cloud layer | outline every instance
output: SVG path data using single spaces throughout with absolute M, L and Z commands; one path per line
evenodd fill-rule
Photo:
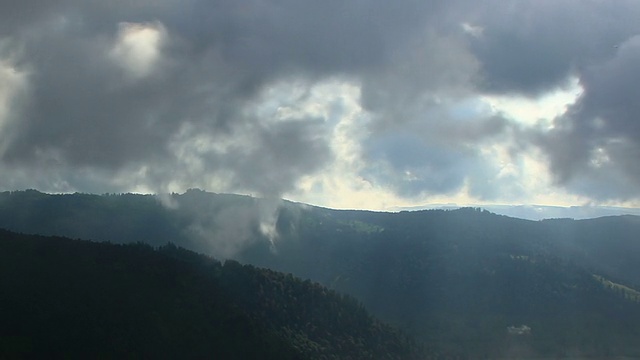
M 222 192 L 241 192 L 272 197 L 287 196 L 328 206 L 381 208 L 445 200 L 475 202 L 549 203 L 594 202 L 639 205 L 640 193 L 640 123 L 637 119 L 640 65 L 640 6 L 634 1 L 407 1 L 398 4 L 375 0 L 350 2 L 250 1 L 121 1 L 105 3 L 60 0 L 44 2 L 0 0 L 0 188 L 9 189 L 33 187 L 46 191 L 120 192 L 127 191 L 167 192 L 196 187 Z M 501 98 L 530 107 L 549 94 L 565 91 L 568 107 L 548 118 L 529 120 L 487 100 Z M 570 83 L 580 88 L 579 98 L 571 98 Z

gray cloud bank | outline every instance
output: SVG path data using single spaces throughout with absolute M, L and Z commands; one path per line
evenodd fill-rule
M 508 177 L 495 180 L 496 166 L 477 154 L 490 139 L 511 138 L 513 154 L 535 148 L 543 150 L 558 186 L 601 200 L 622 200 L 640 197 L 640 127 L 638 117 L 640 46 L 640 4 L 634 1 L 407 1 L 400 3 L 381 1 L 145 1 L 5 1 L 0 2 L 0 187 L 10 189 L 34 187 L 47 191 L 126 191 L 139 186 L 160 192 L 197 186 L 215 191 L 253 192 L 274 197 L 294 188 L 302 177 L 324 171 L 334 160 L 332 120 L 328 116 L 301 112 L 288 117 L 277 116 L 277 103 L 265 111 L 260 108 L 277 96 L 270 93 L 277 84 L 291 84 L 303 89 L 288 102 L 304 101 L 314 83 L 333 80 L 354 82 L 360 87 L 360 106 L 372 119 L 363 126 L 362 160 L 365 164 L 359 176 L 407 197 L 422 193 L 452 193 L 465 186 L 478 198 L 491 199 L 501 193 L 522 192 Z M 478 113 L 470 119 L 452 115 L 449 108 L 465 99 L 484 94 L 537 96 L 567 83 L 569 77 L 577 77 L 585 92 L 565 115 L 555 119 L 552 130 L 524 129 L 510 118 Z

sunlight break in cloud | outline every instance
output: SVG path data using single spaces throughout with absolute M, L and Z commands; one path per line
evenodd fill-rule
M 0 158 L 3 153 L 5 148 L 10 140 L 11 130 L 12 123 L 21 109 L 19 109 L 21 97 L 27 89 L 27 74 L 17 69 L 8 61 L 0 58 Z
M 348 2 L 302 2 L 290 0 L 249 2 L 164 0 L 159 4 L 136 0 L 112 4 L 71 0 L 39 2 L 5 2 L 0 6 L 1 62 L 0 71 L 0 188 L 8 190 L 33 187 L 46 191 L 121 192 L 131 191 L 181 192 L 193 186 L 216 192 L 236 192 L 294 199 L 324 206 L 380 209 L 432 202 L 483 203 L 491 202 L 560 204 L 593 202 L 637 203 L 640 198 L 640 133 L 637 98 L 640 51 L 640 4 L 635 1 L 523 1 L 519 0 L 390 2 L 379 0 Z M 7 49 L 21 56 L 6 60 Z
M 536 98 L 531 98 L 522 96 L 502 95 L 481 96 L 481 101 L 487 103 L 494 112 L 498 114 L 502 114 L 520 124 L 527 126 L 535 126 L 542 125 L 546 128 L 553 128 L 553 122 L 555 118 L 564 114 L 570 105 L 575 103 L 583 92 L 583 90 L 579 83 L 579 79 L 573 77 L 568 80 L 566 85 L 545 93 Z
M 167 35 L 166 30 L 162 24 L 158 22 L 148 23 L 130 23 L 124 22 L 119 24 L 117 37 L 114 44 L 109 53 L 110 56 L 128 73 L 135 78 L 143 78 L 152 72 L 159 61 L 161 56 L 161 49 L 166 39 Z

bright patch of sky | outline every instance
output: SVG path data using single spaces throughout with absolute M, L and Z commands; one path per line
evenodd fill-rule
M 568 80 L 566 85 L 541 95 L 537 98 L 533 99 L 522 96 L 483 96 L 479 99 L 482 103 L 487 104 L 494 113 L 502 115 L 523 125 L 530 126 L 541 126 L 547 129 L 554 127 L 553 120 L 558 116 L 564 114 L 569 106 L 575 103 L 583 92 L 583 90 L 577 78 L 573 77 Z
M 4 190 L 35 188 L 43 191 L 118 192 L 182 192 L 190 188 L 291 199 L 329 207 L 384 210 L 438 203 L 477 204 L 606 205 L 640 206 L 640 128 L 637 124 L 640 63 L 640 3 L 629 0 L 617 2 L 500 1 L 406 2 L 285 2 L 164 1 L 159 4 L 138 0 L 112 4 L 69 0 L 48 2 L 6 2 L 0 9 L 0 187 Z
M 20 111 L 20 95 L 27 91 L 27 73 L 16 69 L 9 59 L 4 59 L 0 58 L 0 134 L 6 134 L 10 132 L 12 123 L 17 118 L 16 114 Z M 4 153 L 4 149 L 8 144 L 5 140 L 7 137 L 0 136 L 0 156 Z M 2 49 L 0 41 L 0 56 Z
M 135 78 L 143 78 L 153 71 L 161 57 L 161 48 L 167 36 L 164 26 L 160 22 L 150 23 L 128 23 L 124 22 L 119 24 L 117 37 L 109 54 L 129 75 Z
M 366 165 L 362 159 L 360 141 L 367 136 L 366 129 L 371 117 L 360 105 L 359 88 L 347 82 L 334 81 L 313 86 L 309 97 L 293 110 L 288 107 L 277 107 L 279 113 L 307 113 L 338 120 L 331 137 L 332 147 L 336 155 L 335 160 L 326 170 L 318 174 L 307 176 L 300 180 L 297 190 L 285 195 L 290 199 L 334 208 L 353 209 L 393 210 L 424 206 L 428 204 L 457 204 L 463 206 L 488 204 L 515 203 L 567 206 L 589 203 L 589 198 L 574 195 L 552 186 L 552 179 L 542 153 L 534 150 L 515 157 L 510 153 L 513 138 L 500 138 L 480 149 L 481 156 L 495 164 L 498 170 L 495 176 L 496 180 L 508 178 L 509 187 L 519 189 L 515 192 L 504 191 L 503 195 L 489 202 L 470 194 L 469 186 L 465 185 L 458 192 L 445 194 L 425 194 L 409 199 L 399 196 L 384 186 L 380 186 L 362 177 L 359 173 Z M 472 122 L 478 118 L 494 115 L 505 116 L 523 126 L 538 126 L 542 122 L 551 124 L 554 118 L 563 114 L 569 105 L 575 102 L 581 91 L 577 81 L 571 81 L 569 87 L 555 90 L 536 99 L 528 99 L 524 97 L 484 97 L 465 99 L 452 105 L 449 112 L 453 119 Z M 284 99 L 299 98 L 299 90 L 290 86 L 291 94 Z M 265 102 L 273 104 L 279 101 L 272 100 Z M 270 94 L 283 95 L 281 91 Z M 414 176 L 411 172 L 404 177 Z M 337 107 L 341 111 L 336 114 Z

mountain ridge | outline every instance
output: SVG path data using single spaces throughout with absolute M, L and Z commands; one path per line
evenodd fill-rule
M 51 197 L 34 193 L 0 194 L 0 227 L 11 227 L 84 238 L 127 242 L 144 241 L 158 247 L 169 241 L 193 250 L 215 256 L 221 253 L 232 259 L 309 279 L 356 298 L 374 315 L 403 329 L 432 349 L 464 358 L 474 354 L 482 358 L 513 356 L 639 356 L 640 335 L 628 322 L 639 321 L 638 304 L 619 295 L 624 288 L 640 290 L 640 244 L 634 235 L 640 233 L 640 218 L 633 216 L 616 216 L 585 220 L 557 219 L 534 221 L 508 217 L 477 208 L 450 210 L 428 210 L 394 213 L 320 208 L 286 201 L 276 202 L 243 196 L 225 196 L 199 191 L 171 195 L 168 206 L 152 195 L 63 195 Z M 530 335 L 516 339 L 507 329 L 524 325 L 531 328 Z

